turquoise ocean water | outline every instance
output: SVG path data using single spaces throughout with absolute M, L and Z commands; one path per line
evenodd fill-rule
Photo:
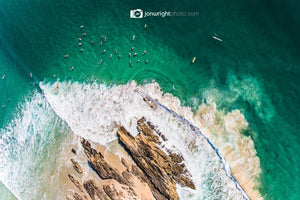
M 54 113 L 46 103 L 40 102 L 33 109 L 26 102 L 39 100 L 33 94 L 41 94 L 37 84 L 41 81 L 49 82 L 69 80 L 75 82 L 87 82 L 95 80 L 109 84 L 124 84 L 131 80 L 141 84 L 155 80 L 162 88 L 164 92 L 168 92 L 180 98 L 183 104 L 195 110 L 203 102 L 215 101 L 219 110 L 230 111 L 237 108 L 244 114 L 251 127 L 242 133 L 253 139 L 261 164 L 261 193 L 265 199 L 299 199 L 300 175 L 299 155 L 300 143 L 298 135 L 299 130 L 300 108 L 299 99 L 300 91 L 300 44 L 298 36 L 300 32 L 300 4 L 296 1 L 240 1 L 236 0 L 224 1 L 154 1 L 148 2 L 132 1 L 93 1 L 89 0 L 71 1 L 12 0 L 8 1 L 0 0 L 0 79 L 1 102 L 0 117 L 1 133 L 0 138 L 2 151 L 0 168 L 5 169 L 4 163 L 19 168 L 13 163 L 24 155 L 17 153 L 35 147 L 35 151 L 28 150 L 27 161 L 33 161 L 23 173 L 31 177 L 44 160 L 49 160 L 55 165 L 55 148 L 63 139 L 66 126 Z M 139 8 L 148 11 L 192 11 L 199 12 L 199 16 L 187 17 L 150 17 L 139 19 L 130 19 L 129 10 Z M 10 181 L 19 177 L 11 176 L 12 180 L 0 180 L 12 188 L 15 183 L 24 190 L 28 184 L 26 180 Z M 129 59 L 128 52 L 133 45 L 138 55 Z M 52 119 L 44 124 L 38 118 L 46 117 Z M 18 127 L 29 124 L 25 131 L 18 131 Z M 106 37 L 107 41 L 100 47 L 101 36 Z M 215 41 L 212 36 L 220 37 L 224 42 Z M 114 53 L 115 48 L 121 56 L 120 60 Z M 31 123 L 23 119 L 30 114 Z M 191 64 L 192 57 L 197 57 L 195 64 Z M 44 153 L 36 157 L 35 152 L 40 151 Z M 19 146 L 16 141 L 22 141 L 23 146 Z M 145 56 L 141 55 L 144 50 L 148 51 Z M 84 32 L 88 34 L 84 37 L 80 36 Z M 133 67 L 128 66 L 131 59 Z M 44 126 L 33 126 L 34 123 Z M 135 34 L 135 42 L 131 41 Z M 150 60 L 147 65 L 144 60 Z M 83 23 L 84 29 L 79 28 Z M 105 48 L 106 54 L 101 53 Z M 144 31 L 144 24 L 148 25 Z M 70 58 L 63 58 L 67 54 Z M 79 36 L 83 41 L 78 41 Z

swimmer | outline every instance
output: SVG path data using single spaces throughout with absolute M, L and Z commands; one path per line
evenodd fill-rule
M 54 74 L 53 77 L 54 78 L 57 76 Z
M 130 67 L 133 67 L 132 62 L 130 59 L 129 63 Z
M 104 42 L 106 42 L 107 38 L 105 36 L 104 38 Z
M 137 63 L 141 62 L 139 61 L 141 60 L 137 60 Z
M 144 27 L 145 30 L 147 28 L 147 24 L 145 24 Z
M 195 56 L 192 60 L 192 64 L 194 64 L 196 60 L 196 58 Z
M 117 49 L 114 50 L 115 54 L 117 54 Z
M 82 25 L 81 24 L 80 29 L 83 29 L 84 27 L 84 25 Z
M 80 52 L 83 52 L 83 49 L 80 49 Z
M 137 53 L 134 53 L 133 56 L 137 56 Z
M 5 74 L 2 76 L 2 80 L 4 80 L 6 75 Z
M 145 63 L 146 65 L 148 62 L 148 60 L 146 60 Z
M 99 63 L 101 65 L 103 60 L 101 59 Z
M 30 71 L 30 74 L 29 74 L 32 79 L 32 73 Z
M 142 55 L 144 56 L 146 54 L 146 50 L 145 50 Z
M 133 35 L 132 40 L 133 42 L 135 39 L 135 35 Z
M 80 46 L 83 44 L 81 43 L 77 44 Z
M 118 59 L 122 58 L 121 57 L 121 55 L 118 55 Z
M 5 107 L 5 105 L 2 105 L 2 109 L 6 108 Z
M 134 50 L 134 47 L 131 47 L 130 51 Z
M 74 69 L 73 65 L 71 68 L 71 71 L 75 70 Z
M 112 54 L 110 54 L 110 58 L 112 58 Z
M 100 46 L 102 46 L 103 42 L 101 40 L 100 42 Z
M 83 39 L 79 38 L 78 37 L 78 41 L 81 41 Z
M 64 58 L 68 58 L 70 56 L 68 55 L 64 55 Z
M 86 36 L 86 33 L 82 33 L 82 36 Z
M 131 57 L 131 53 L 129 53 L 129 57 Z
M 105 48 L 102 52 L 103 55 L 106 51 Z

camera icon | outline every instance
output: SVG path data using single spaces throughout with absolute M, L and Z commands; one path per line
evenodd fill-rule
M 143 18 L 143 10 L 141 9 L 133 9 L 135 10 L 130 10 L 130 18 Z

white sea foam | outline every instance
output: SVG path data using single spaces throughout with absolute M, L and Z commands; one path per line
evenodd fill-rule
M 182 199 L 242 199 L 241 191 L 237 189 L 235 183 L 228 177 L 223 169 L 224 167 L 219 158 L 205 139 L 176 117 L 160 107 L 153 109 L 143 99 L 139 92 L 146 93 L 170 109 L 187 119 L 202 130 L 202 131 L 220 151 L 221 155 L 225 157 L 234 173 L 236 169 L 236 179 L 253 183 L 258 176 L 260 171 L 259 166 L 259 161 L 256 155 L 253 142 L 250 138 L 242 136 L 239 132 L 248 126 L 248 124 L 241 113 L 237 110 L 227 114 L 222 113 L 217 111 L 215 104 L 208 105 L 203 103 L 199 108 L 198 112 L 194 114 L 189 107 L 182 107 L 179 99 L 174 97 L 169 93 L 164 94 L 157 83 L 150 83 L 142 86 L 132 82 L 125 85 L 112 86 L 108 87 L 103 84 L 92 83 L 86 84 L 63 82 L 57 82 L 54 84 L 40 83 L 40 86 L 43 91 L 46 98 L 57 115 L 67 123 L 74 133 L 85 138 L 104 145 L 116 139 L 116 131 L 122 125 L 132 134 L 137 134 L 136 125 L 136 121 L 144 116 L 148 120 L 158 127 L 161 132 L 169 139 L 161 145 L 181 153 L 185 160 L 187 168 L 196 184 L 196 191 L 178 186 L 178 193 Z M 247 173 L 240 172 L 240 169 L 247 169 Z M 242 161 L 250 168 L 244 168 Z M 250 189 L 256 185 L 250 184 Z
M 52 174 L 58 166 L 56 160 L 60 152 L 59 144 L 61 139 L 60 135 L 65 135 L 68 129 L 67 125 L 58 117 L 55 114 L 40 92 L 34 91 L 32 96 L 26 98 L 25 102 L 21 103 L 16 111 L 16 115 L 12 121 L 4 128 L 0 130 L 0 180 L 15 194 L 18 199 L 47 199 L 44 192 L 47 191 L 51 199 L 59 198 L 59 193 L 60 187 L 52 187 L 50 192 L 49 189 L 49 184 L 51 181 Z M 57 182 L 57 179 L 52 180 Z

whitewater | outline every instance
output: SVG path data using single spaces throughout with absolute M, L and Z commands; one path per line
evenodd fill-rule
M 35 199 L 50 199 L 48 194 L 52 191 L 58 191 L 56 198 L 63 195 L 59 189 L 60 178 L 55 176 L 55 170 L 63 166 L 66 161 L 65 157 L 66 151 L 65 144 L 75 142 L 69 138 L 73 134 L 103 145 L 107 145 L 117 140 L 116 130 L 122 125 L 133 135 L 138 134 L 136 127 L 136 121 L 142 117 L 152 122 L 168 139 L 160 145 L 162 149 L 168 149 L 181 154 L 196 186 L 196 190 L 194 190 L 177 185 L 177 191 L 180 199 L 248 199 L 250 195 L 261 198 L 256 189 L 258 185 L 258 179 L 261 172 L 259 162 L 253 142 L 250 137 L 242 136 L 242 131 L 246 129 L 248 124 L 243 115 L 237 110 L 226 113 L 218 111 L 215 104 L 201 104 L 196 112 L 192 112 L 191 108 L 182 106 L 179 99 L 168 93 L 163 93 L 159 85 L 155 82 L 139 85 L 133 81 L 123 85 L 110 85 L 100 84 L 95 81 L 90 83 L 64 82 L 58 81 L 54 83 L 40 82 L 41 93 L 36 90 L 33 95 L 27 97 L 26 102 L 20 105 L 21 113 L 6 128 L 1 130 L 1 146 L 0 157 L 2 161 L 0 179 L 4 184 L 8 186 L 19 199 L 35 196 Z M 41 176 L 34 175 L 30 168 L 40 164 L 51 166 L 50 169 L 42 169 L 38 170 Z M 45 184 L 44 189 L 35 184 L 30 185 L 27 180 Z M 20 169 L 6 168 L 7 165 L 24 166 Z M 10 140 L 16 140 L 16 144 L 10 144 Z M 28 148 L 26 154 L 31 156 L 25 156 L 24 150 Z M 51 176 L 53 181 L 46 182 Z M 47 189 L 47 183 L 52 185 Z M 54 141 L 58 137 L 60 142 Z M 17 157 L 21 158 L 17 160 L 13 160 Z M 9 136 L 15 139 L 7 138 Z

